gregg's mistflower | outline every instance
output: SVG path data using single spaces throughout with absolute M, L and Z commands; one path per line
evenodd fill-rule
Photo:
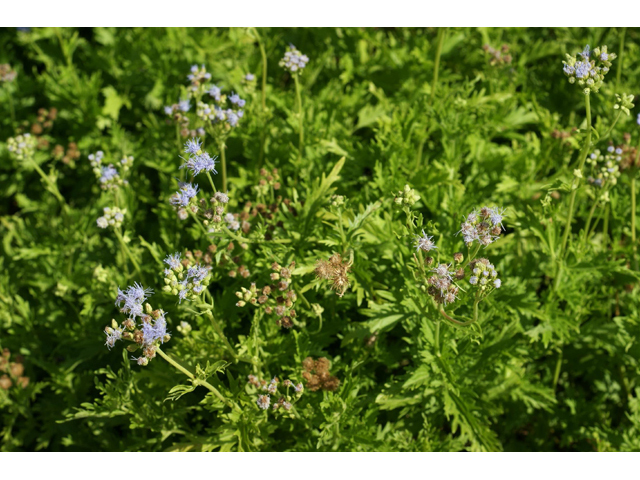
M 461 230 L 457 233 L 462 233 L 465 244 L 469 247 L 474 241 L 478 241 L 481 245 L 487 246 L 499 238 L 501 232 L 504 228 L 502 224 L 505 210 L 498 207 L 489 208 L 484 206 L 479 212 L 474 211 L 468 215 L 466 221 L 461 224 Z
M 245 106 L 246 101 L 240 98 L 238 94 L 234 93 L 232 93 L 228 100 L 233 104 L 236 105 L 241 108 Z
M 485 258 L 480 258 L 469 263 L 468 268 L 472 271 L 473 275 L 470 277 L 469 282 L 471 285 L 479 288 L 483 294 L 489 293 L 494 288 L 501 288 L 501 280 L 497 278 L 498 274 L 493 265 Z
M 238 220 L 236 219 L 235 215 L 231 213 L 227 213 L 224 218 L 224 219 L 227 224 L 227 228 L 231 230 L 236 231 L 240 229 L 240 224 Z
M 37 145 L 36 138 L 27 133 L 8 139 L 7 142 L 7 149 L 19 160 L 24 160 L 33 157 Z
M 104 215 L 97 219 L 97 226 L 101 228 L 105 229 L 109 227 L 119 228 L 122 224 L 124 218 L 124 214 L 126 214 L 126 209 L 121 209 L 117 207 L 105 207 L 103 210 Z
M 284 68 L 292 73 L 300 74 L 305 67 L 309 60 L 307 56 L 302 54 L 295 46 L 290 44 L 285 53 L 283 58 L 279 61 L 279 66 Z
M 155 358 L 159 345 L 169 341 L 170 336 L 167 332 L 167 323 L 164 310 L 154 310 L 149 303 L 144 303 L 153 292 L 149 289 L 145 289 L 142 285 L 136 283 L 123 291 L 118 288 L 115 305 L 124 313 L 130 314 L 120 325 L 113 319 L 111 326 L 104 329 L 107 336 L 106 346 L 111 349 L 118 340 L 129 341 L 134 344 L 127 347 L 130 352 L 142 348 L 142 356 L 132 359 L 142 366 L 146 366 L 151 359 Z M 136 323 L 139 316 L 141 324 Z
M 185 162 L 180 168 L 186 168 L 190 170 L 194 176 L 202 172 L 214 172 L 212 173 L 217 174 L 215 167 L 215 162 L 218 157 L 212 157 L 206 152 L 202 152 L 198 154 L 192 154 Z
M 132 165 L 134 160 L 134 156 L 124 156 L 120 162 L 115 165 L 110 163 L 105 165 L 103 162 L 104 158 L 104 152 L 98 151 L 87 156 L 93 168 L 94 173 L 100 184 L 100 186 L 103 190 L 112 189 L 116 189 L 123 185 L 128 184 L 128 180 L 124 179 L 124 175 L 128 172 Z
M 432 270 L 433 274 L 428 280 L 427 278 L 428 292 L 434 299 L 438 303 L 446 305 L 456 301 L 459 289 L 453 281 L 453 275 L 451 271 L 452 264 L 440 264 Z
M 198 185 L 193 185 L 190 183 L 180 182 L 180 190 L 173 195 L 170 200 L 171 204 L 183 207 L 189 206 L 191 199 L 196 198 L 198 191 Z
M 202 266 L 196 263 L 191 263 L 191 259 L 187 258 L 184 264 L 180 261 L 180 254 L 176 253 L 169 256 L 163 261 L 170 267 L 164 270 L 165 277 L 163 291 L 170 294 L 178 296 L 179 301 L 186 300 L 193 300 L 199 297 L 208 285 L 211 279 L 210 267 Z
M 178 108 L 180 111 L 185 112 L 185 113 L 189 111 L 191 107 L 190 101 L 187 99 L 185 100 L 180 100 L 178 104 Z
M 437 248 L 433 241 L 433 237 L 427 235 L 422 229 L 422 236 L 417 236 L 415 245 L 418 250 L 422 250 L 428 252 L 432 250 Z
M 640 125 L 640 112 L 637 117 L 637 124 Z
M 270 397 L 269 395 L 259 395 L 257 400 L 257 404 L 260 409 L 267 410 L 269 407 L 271 402 Z
M 212 85 L 208 91 L 209 95 L 214 98 L 215 102 L 220 102 L 221 100 L 221 90 L 218 86 L 214 85 Z
M 229 198 L 227 194 L 222 192 L 216 192 L 212 198 L 217 202 L 224 204 L 226 204 L 229 202 Z
M 251 73 L 247 73 L 244 78 L 245 81 L 249 82 L 253 82 L 255 80 L 255 76 Z
M 566 55 L 566 59 L 563 63 L 563 71 L 568 78 L 570 83 L 576 83 L 585 88 L 585 94 L 598 91 L 602 86 L 605 76 L 610 71 L 611 63 L 617 56 L 613 53 L 609 53 L 606 46 L 598 47 L 591 51 L 588 44 L 583 51 L 576 56 Z M 581 60 L 576 59 L 580 56 Z

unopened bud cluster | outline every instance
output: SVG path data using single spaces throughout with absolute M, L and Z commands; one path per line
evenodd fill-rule
M 4 348 L 0 357 L 0 372 L 3 372 L 0 376 L 0 389 L 4 390 L 8 390 L 14 385 L 19 386 L 23 389 L 27 387 L 30 381 L 29 377 L 24 375 L 24 369 L 23 360 L 21 355 L 17 355 L 12 362 L 10 349 Z
M 499 50 L 495 49 L 488 44 L 484 44 L 482 48 L 486 52 L 490 55 L 490 59 L 489 63 L 493 66 L 499 66 L 504 65 L 511 64 L 512 60 L 512 56 L 508 53 L 510 49 L 508 45 L 504 44 L 502 46 Z
M 164 280 L 165 284 L 163 291 L 169 294 L 178 296 L 180 302 L 183 300 L 195 300 L 202 294 L 211 281 L 210 267 L 201 265 L 188 258 L 181 261 L 181 254 L 177 252 L 172 255 L 168 255 L 164 261 L 168 267 L 164 271 Z
M 494 266 L 490 263 L 488 259 L 480 258 L 469 263 L 469 269 L 471 270 L 472 274 L 469 279 L 470 284 L 480 289 L 484 293 L 489 293 L 492 289 L 501 287 L 501 280 L 497 278 L 498 274 Z
M 35 152 L 37 145 L 37 139 L 28 133 L 7 139 L 7 148 L 16 159 L 21 160 L 32 158 Z
M 131 167 L 134 160 L 134 156 L 124 156 L 117 165 L 104 162 L 104 151 L 98 151 L 89 155 L 88 158 L 93 168 L 94 173 L 100 184 L 100 187 L 105 190 L 110 189 L 116 189 L 123 185 L 127 185 L 128 181 L 124 177 Z
M 311 357 L 306 357 L 302 363 L 303 371 L 302 375 L 306 382 L 306 388 L 312 391 L 317 391 L 321 389 L 327 391 L 336 391 L 340 385 L 340 379 L 330 374 L 330 362 L 326 357 L 321 357 L 315 360 Z
M 597 187 L 602 187 L 608 184 L 615 185 L 620 174 L 620 169 L 619 165 L 622 159 L 623 151 L 623 147 L 610 145 L 607 149 L 606 153 L 602 153 L 600 150 L 596 150 L 587 157 L 586 163 L 592 167 L 592 175 L 587 178 L 588 182 Z
M 605 76 L 610 70 L 613 61 L 616 57 L 616 53 L 609 53 L 606 46 L 598 47 L 591 51 L 588 44 L 584 50 L 574 57 L 566 53 L 566 61 L 563 61 L 564 66 L 563 71 L 568 78 L 570 83 L 578 83 L 581 87 L 585 87 L 584 93 L 588 95 L 591 91 L 596 92 L 602 87 Z
M 421 198 L 409 185 L 405 185 L 404 189 L 397 194 L 394 199 L 394 205 L 399 208 L 406 207 L 411 207 Z
M 116 228 L 120 228 L 127 210 L 125 209 L 121 209 L 118 207 L 104 207 L 103 212 L 105 214 L 97 219 L 97 226 L 103 229 L 110 227 Z
M 454 303 L 458 297 L 459 287 L 455 284 L 454 279 L 458 277 L 457 273 L 452 264 L 438 264 L 435 268 L 430 271 L 434 274 L 427 279 L 427 291 L 434 299 L 437 303 L 445 305 Z
M 294 45 L 290 44 L 285 52 L 284 57 L 280 60 L 279 65 L 281 67 L 293 74 L 301 74 L 309 60 L 307 56 L 301 53 Z
M 627 115 L 630 116 L 630 111 L 634 106 L 633 102 L 635 95 L 629 94 L 622 93 L 624 94 L 615 94 L 616 98 L 616 102 L 614 105 L 614 109 L 618 110 L 619 109 Z M 639 116 L 640 119 L 640 113 Z

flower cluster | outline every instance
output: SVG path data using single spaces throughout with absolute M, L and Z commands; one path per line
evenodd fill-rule
M 281 327 L 288 328 L 293 327 L 293 320 L 297 315 L 294 308 L 297 297 L 295 291 L 291 288 L 291 284 L 290 280 L 292 272 L 295 266 L 295 262 L 291 262 L 288 267 L 282 267 L 278 263 L 274 262 L 271 267 L 273 272 L 270 275 L 271 280 L 278 283 L 271 285 L 266 285 L 259 291 L 255 283 L 251 284 L 249 290 L 243 287 L 235 294 L 239 299 L 235 306 L 242 307 L 249 303 L 257 307 L 264 306 L 265 313 L 270 314 L 275 313 L 278 317 L 276 324 Z
M 196 65 L 191 66 L 190 72 L 187 76 L 191 84 L 189 89 L 194 93 L 199 91 L 203 87 L 205 83 L 211 79 L 211 74 L 207 72 L 204 64 L 199 67 Z
M 414 190 L 409 185 L 405 185 L 404 189 L 397 194 L 394 199 L 394 205 L 399 208 L 406 207 L 412 207 L 420 198 Z
M 121 209 L 117 207 L 105 207 L 103 210 L 104 215 L 97 219 L 97 223 L 98 227 L 105 229 L 110 226 L 116 228 L 122 227 L 121 226 L 124 218 L 124 214 L 126 214 L 126 209 Z
M 76 142 L 70 142 L 65 150 L 63 146 L 59 144 L 54 147 L 52 153 L 53 157 L 57 160 L 61 160 L 64 164 L 69 165 L 74 168 L 75 164 L 75 160 L 79 159 L 81 155 L 80 151 L 77 146 Z
M 430 271 L 434 274 L 426 280 L 428 287 L 427 291 L 434 299 L 438 303 L 445 305 L 454 303 L 458 297 L 459 288 L 454 281 L 454 277 L 459 278 L 464 276 L 464 272 L 453 272 L 453 264 L 438 264 L 435 268 Z
M 211 279 L 210 267 L 201 265 L 188 258 L 181 261 L 181 253 L 177 253 L 167 256 L 164 261 L 168 267 L 164 271 L 165 278 L 164 279 L 165 285 L 163 291 L 170 294 L 178 296 L 180 302 L 183 300 L 193 300 L 199 297 L 204 291 L 209 284 Z
M 494 288 L 501 288 L 501 280 L 497 278 L 498 274 L 493 265 L 487 260 L 489 259 L 481 258 L 470 262 L 468 266 L 472 273 L 469 279 L 469 283 L 479 288 L 483 292 L 487 292 Z
M 165 342 L 169 341 L 170 336 L 167 332 L 167 323 L 164 310 L 153 310 L 150 304 L 145 302 L 153 293 L 150 289 L 146 289 L 140 284 L 135 283 L 124 291 L 118 289 L 115 305 L 119 307 L 121 312 L 128 314 L 128 318 L 120 324 L 113 320 L 110 326 L 105 327 L 105 334 L 107 335 L 106 344 L 110 350 L 118 340 L 127 340 L 133 343 L 126 348 L 131 352 L 142 349 L 142 356 L 132 359 L 142 366 L 146 366 L 156 355 L 157 347 Z M 137 322 L 138 317 L 141 323 Z
M 305 387 L 311 391 L 316 391 L 321 389 L 327 391 L 336 391 L 339 387 L 340 381 L 337 377 L 330 375 L 330 363 L 328 359 L 324 357 L 319 358 L 315 361 L 312 357 L 308 357 L 303 360 L 302 365 L 304 370 L 302 374 L 307 383 Z
M 198 202 L 196 201 L 198 190 L 198 184 L 194 185 L 190 183 L 184 182 L 179 182 L 179 189 L 170 199 L 170 203 L 175 206 L 184 207 L 188 207 L 191 203 L 195 204 Z
M 33 157 L 36 147 L 36 138 L 27 133 L 7 139 L 7 149 L 19 160 L 24 160 Z
M 562 62 L 564 65 L 563 70 L 572 84 L 577 82 L 580 86 L 585 87 L 585 94 L 589 94 L 590 91 L 597 92 L 603 84 L 605 76 L 609 71 L 613 61 L 616 57 L 616 53 L 609 53 L 606 46 L 598 47 L 591 51 L 588 44 L 584 50 L 576 56 L 566 55 L 567 60 Z M 579 61 L 578 56 L 582 58 Z
M 209 89 L 208 93 L 213 98 L 214 103 L 210 104 L 200 101 L 197 105 L 196 115 L 201 119 L 213 125 L 217 125 L 222 129 L 220 133 L 226 133 L 232 128 L 237 127 L 239 121 L 244 115 L 243 108 L 247 102 L 234 93 L 229 96 L 222 95 L 220 88 L 214 85 Z M 227 101 L 231 105 L 224 109 Z
M 465 243 L 468 247 L 475 241 L 482 245 L 486 246 L 492 243 L 498 239 L 503 228 L 502 224 L 504 213 L 504 209 L 497 207 L 490 208 L 485 206 L 478 212 L 474 211 L 468 215 L 466 221 L 461 224 L 461 231 Z
M 202 142 L 197 138 L 193 138 L 186 142 L 184 152 L 189 155 L 187 159 L 182 158 L 185 162 L 180 168 L 188 168 L 195 177 L 202 172 L 212 172 L 216 175 L 215 164 L 217 157 L 211 157 L 202 147 Z
M 239 228 L 239 224 L 235 219 L 235 215 L 226 212 L 226 210 L 229 200 L 228 194 L 221 192 L 216 192 L 210 199 L 210 208 L 204 209 L 204 225 L 208 227 L 208 232 L 213 233 L 222 230 L 223 221 L 228 226 L 226 227 L 232 230 L 236 230 Z M 204 200 L 200 203 L 206 203 Z
M 128 182 L 124 177 L 131 167 L 134 160 L 134 156 L 124 156 L 117 165 L 117 167 L 110 163 L 103 162 L 104 158 L 104 152 L 98 151 L 87 156 L 93 168 L 94 174 L 100 183 L 100 187 L 105 190 L 110 189 L 116 189 L 123 185 L 129 184 Z
M 13 82 L 17 76 L 17 72 L 8 64 L 0 64 L 0 82 L 6 83 Z
M 278 395 L 278 386 L 281 382 L 277 377 L 273 377 L 271 381 L 260 380 L 254 375 L 248 375 L 248 383 L 260 390 L 268 393 L 258 395 L 257 402 L 258 407 L 267 411 L 270 405 L 274 411 L 281 410 L 290 411 L 294 403 L 291 402 L 292 398 L 289 394 L 289 389 L 292 388 L 294 393 L 297 397 L 294 402 L 298 400 L 302 394 L 304 390 L 302 383 L 295 384 L 290 380 L 285 380 L 281 386 L 286 388 L 284 395 L 280 395 L 277 401 L 272 404 L 270 395 Z
M 350 271 L 352 263 L 351 261 L 343 260 L 340 254 L 335 253 L 331 256 L 328 261 L 324 260 L 317 260 L 314 271 L 317 278 L 331 281 L 331 287 L 339 297 L 342 297 L 350 285 L 348 275 Z
M 28 376 L 24 376 L 24 369 L 23 360 L 21 355 L 16 355 L 14 362 L 10 361 L 11 357 L 10 349 L 4 348 L 0 357 L 0 372 L 4 372 L 0 379 L 0 389 L 8 390 L 15 384 L 24 389 L 28 386 L 30 380 Z
M 486 44 L 481 48 L 490 55 L 490 65 L 494 66 L 499 65 L 511 64 L 512 60 L 512 56 L 508 53 L 510 49 L 508 45 L 503 44 L 500 50 L 497 50 L 487 44 Z
M 600 150 L 596 150 L 587 157 L 586 163 L 592 167 L 592 175 L 588 177 L 589 183 L 598 187 L 602 187 L 607 183 L 614 185 L 617 183 L 617 179 L 620 175 L 620 169 L 619 165 L 622 159 L 623 151 L 623 146 L 615 147 L 611 145 L 607 148 L 607 152 L 603 154 Z
M 279 61 L 279 66 L 287 70 L 292 73 L 301 74 L 309 60 L 309 58 L 298 50 L 297 50 L 295 46 L 290 44 L 285 53 L 283 58 Z

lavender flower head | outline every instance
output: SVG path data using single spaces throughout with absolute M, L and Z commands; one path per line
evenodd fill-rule
M 153 292 L 150 288 L 145 288 L 141 285 L 135 282 L 134 285 L 128 287 L 124 292 L 118 288 L 115 305 L 121 308 L 121 312 L 129 314 L 129 318 L 135 318 L 143 315 L 143 309 L 142 305 Z
M 241 108 L 245 106 L 246 102 L 246 101 L 240 98 L 238 94 L 234 93 L 229 97 L 229 101 L 233 104 L 236 105 Z
M 170 268 L 174 270 L 178 270 L 181 269 L 181 255 L 178 251 L 172 255 L 168 255 L 164 260 L 164 264 L 165 262 Z M 165 273 L 167 272 L 166 270 Z
M 193 185 L 190 183 L 180 182 L 180 190 L 173 195 L 170 200 L 171 204 L 179 206 L 186 207 L 190 204 L 191 199 L 196 197 L 198 192 L 198 185 Z
M 637 117 L 637 124 L 640 125 L 640 112 Z
M 163 311 L 153 324 L 149 318 L 145 318 L 142 323 L 143 343 L 145 345 L 150 345 L 159 340 L 161 344 L 164 343 L 164 339 L 167 334 L 167 324 Z
M 268 395 L 259 395 L 257 401 L 257 403 L 258 407 L 264 410 L 268 410 L 271 401 L 270 400 L 270 396 Z
M 203 152 L 199 154 L 194 154 L 190 155 L 188 159 L 182 159 L 186 161 L 180 168 L 186 168 L 190 170 L 194 176 L 195 176 L 202 172 L 214 172 L 212 173 L 217 174 L 215 167 L 215 163 L 217 156 L 212 158 L 207 152 Z
M 189 111 L 191 107 L 190 101 L 188 99 L 186 100 L 180 100 L 178 104 L 178 108 L 183 112 L 185 112 L 185 113 Z
M 484 206 L 479 212 L 473 212 L 469 214 L 465 222 L 461 223 L 461 230 L 457 233 L 462 233 L 464 242 L 468 246 L 477 241 L 482 245 L 486 246 L 498 239 L 501 232 L 504 228 L 502 224 L 505 210 L 498 207 L 489 208 Z
M 422 236 L 417 236 L 415 246 L 418 250 L 422 250 L 426 252 L 437 248 L 432 240 L 433 238 L 432 236 L 428 236 L 422 229 Z
M 255 76 L 251 73 L 247 73 L 244 78 L 246 82 L 251 82 L 255 80 Z
M 310 59 L 305 55 L 304 55 L 292 45 L 290 45 L 284 55 L 284 57 L 280 60 L 279 65 L 287 70 L 292 73 L 301 73 Z

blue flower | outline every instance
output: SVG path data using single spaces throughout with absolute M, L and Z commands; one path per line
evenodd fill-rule
M 240 98 L 238 94 L 234 93 L 229 97 L 229 101 L 233 104 L 237 105 L 240 107 L 244 107 L 246 101 Z
M 637 117 L 637 124 L 640 125 L 640 112 Z
M 591 65 L 589 63 L 585 62 L 577 62 L 575 65 L 575 73 L 576 77 L 581 79 L 582 78 L 588 77 L 591 69 Z
M 176 192 L 171 198 L 170 201 L 172 205 L 177 205 L 185 207 L 189 205 L 191 199 L 197 196 L 198 191 L 198 187 L 196 184 L 195 186 L 189 183 L 180 182 L 180 191 Z
M 568 75 L 571 75 L 575 73 L 575 69 L 573 66 L 566 64 L 565 64 L 563 68 L 564 73 Z
M 108 165 L 110 166 L 102 167 L 100 181 L 102 183 L 106 183 L 114 179 L 119 176 L 118 171 L 112 166 L 114 165 Z
M 245 80 L 251 82 L 249 81 L 253 81 L 255 78 L 254 74 L 248 73 L 245 75 Z
M 165 263 L 171 268 L 177 271 L 180 267 L 181 263 L 180 264 L 181 255 L 178 251 L 172 255 L 168 255 L 164 260 L 164 264 Z
M 199 150 L 200 151 L 202 144 L 198 138 L 191 138 L 193 139 L 187 141 L 185 144 L 185 150 L 184 148 L 185 153 L 193 154 L 197 154 Z
M 208 91 L 209 95 L 219 102 L 221 99 L 221 90 L 218 86 L 214 85 L 212 85 Z
M 185 167 L 192 171 L 193 175 L 197 175 L 203 171 L 210 172 L 217 174 L 217 172 L 215 169 L 215 161 L 218 157 L 212 158 L 207 152 L 203 152 L 202 154 L 190 156 L 180 168 L 184 168 Z
M 236 127 L 239 119 L 237 114 L 231 110 L 227 110 L 226 114 L 227 120 L 227 121 L 231 127 Z
M 428 252 L 433 249 L 437 248 L 432 240 L 433 238 L 432 236 L 428 236 L 422 229 L 422 236 L 417 236 L 416 241 L 415 247 L 419 250 L 424 250 L 422 251 Z
M 590 46 L 588 45 L 587 44 L 585 48 L 582 53 L 581 51 L 578 55 L 582 56 L 583 60 L 588 60 L 590 55 Z
M 188 112 L 191 106 L 189 100 L 181 100 L 180 102 L 179 100 L 178 108 L 183 112 Z
M 149 322 L 143 321 L 142 325 L 143 341 L 144 345 L 150 345 L 159 339 L 163 344 L 165 335 L 167 334 L 166 330 L 167 324 L 163 312 L 159 318 L 155 321 L 153 325 Z
M 116 329 L 107 329 L 111 331 L 105 332 L 107 336 L 106 340 L 105 345 L 110 349 L 114 346 L 115 342 L 121 339 L 122 329 L 123 328 L 120 328 Z
M 469 283 L 473 285 L 476 285 L 478 281 L 478 277 L 474 276 L 473 276 L 469 278 Z
M 501 286 L 501 280 L 499 279 L 495 279 L 494 282 L 494 287 L 496 288 L 500 288 Z
M 600 60 L 603 61 L 603 62 L 608 60 L 608 54 L 603 52 L 600 56 Z
M 135 282 L 134 285 L 129 287 L 123 292 L 118 288 L 116 301 L 115 304 L 120 307 L 122 312 L 129 313 L 130 318 L 134 318 L 143 314 L 142 304 L 154 292 L 149 288 L 146 289 L 141 285 Z
M 168 115 L 172 115 L 173 111 L 173 108 L 170 106 L 165 106 L 164 109 L 165 114 Z
M 502 222 L 505 209 L 500 210 L 499 206 L 492 209 L 490 209 L 490 219 L 493 225 L 496 226 L 500 225 L 499 226 L 504 229 Z

